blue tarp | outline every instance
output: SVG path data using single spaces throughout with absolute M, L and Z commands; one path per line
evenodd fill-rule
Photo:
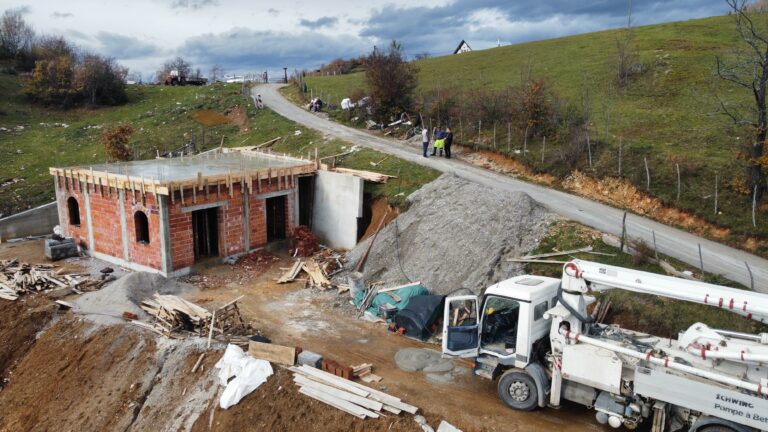
M 413 285 L 407 286 L 391 292 L 380 293 L 375 296 L 370 306 L 367 310 L 373 314 L 378 316 L 378 309 L 379 305 L 390 304 L 396 307 L 398 311 L 401 310 L 407 306 L 410 298 L 416 296 L 429 294 L 429 291 L 418 283 Z M 365 295 L 365 291 L 359 291 L 353 301 L 355 305 L 359 308 Z M 388 293 L 392 293 L 401 299 L 399 302 L 394 300 Z

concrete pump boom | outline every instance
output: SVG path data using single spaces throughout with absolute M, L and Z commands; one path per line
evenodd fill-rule
M 645 272 L 576 259 L 565 264 L 562 279 L 562 288 L 565 292 L 573 294 L 583 294 L 593 291 L 600 292 L 616 288 L 634 292 L 656 295 L 721 308 L 762 323 L 768 322 L 768 295 L 750 291 L 720 286 L 712 284 Z

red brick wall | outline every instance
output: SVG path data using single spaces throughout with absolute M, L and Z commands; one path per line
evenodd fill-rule
M 227 187 L 221 187 L 221 196 L 217 197 L 214 186 L 206 199 L 203 191 L 197 191 L 197 201 L 193 204 L 191 189 L 184 189 L 185 201 L 182 205 L 179 192 L 175 192 L 175 203 L 169 203 L 169 222 L 171 242 L 172 266 L 174 271 L 194 264 L 194 252 L 192 226 L 192 213 L 182 213 L 182 208 L 196 205 L 228 200 L 228 206 L 218 208 L 217 213 L 219 228 L 219 256 L 227 256 L 245 252 L 243 235 L 244 231 L 244 225 L 243 198 L 241 192 L 240 183 L 235 183 L 233 187 L 234 192 L 231 199 Z M 258 194 L 263 194 L 286 189 L 295 185 L 281 181 L 279 187 L 277 180 L 273 178 L 271 186 L 267 180 L 262 180 L 260 191 L 254 181 L 253 193 L 249 198 L 249 249 L 260 247 L 266 245 L 267 240 L 265 214 L 264 208 L 265 200 L 254 198 Z M 293 211 L 294 199 L 293 194 L 288 194 L 286 201 L 286 227 L 288 235 L 291 235 L 293 227 Z
M 149 193 L 144 194 L 146 195 L 143 203 L 140 196 L 137 192 L 136 204 L 133 204 L 130 192 L 127 192 L 125 202 L 128 251 L 129 251 L 129 260 L 136 263 L 158 269 L 162 269 L 160 217 L 159 205 L 153 194 Z M 149 239 L 149 244 L 139 243 L 136 238 L 136 228 L 134 215 L 139 211 L 144 212 L 148 219 Z
M 97 252 L 122 259 L 124 259 L 124 255 L 122 243 L 122 231 L 120 221 L 120 217 L 119 200 L 117 192 L 113 189 L 111 198 L 106 190 L 103 198 L 99 192 L 94 192 L 91 190 L 89 197 L 92 222 L 93 236 L 94 245 L 92 249 Z
M 194 264 L 194 252 L 192 222 L 192 212 L 183 213 L 181 208 L 221 201 L 229 201 L 227 206 L 218 208 L 217 215 L 219 227 L 219 256 L 227 256 L 243 252 L 243 198 L 240 191 L 240 183 L 233 186 L 233 196 L 230 198 L 227 188 L 222 187 L 220 197 L 216 195 L 215 188 L 212 187 L 207 200 L 203 191 L 197 191 L 196 203 L 193 203 L 191 189 L 184 189 L 185 200 L 182 204 L 179 192 L 175 192 L 175 203 L 169 203 L 169 222 L 171 243 L 172 265 L 174 271 Z

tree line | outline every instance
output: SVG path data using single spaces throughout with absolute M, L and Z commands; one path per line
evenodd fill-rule
M 5 10 L 0 20 L 0 64 L 7 65 L 2 72 L 23 74 L 24 92 L 32 101 L 48 106 L 63 108 L 86 105 L 94 106 L 103 105 L 117 105 L 127 102 L 125 81 L 128 70 L 117 63 L 114 59 L 90 52 L 72 44 L 61 36 L 47 35 L 37 35 L 34 29 L 24 20 L 22 12 L 17 9 Z

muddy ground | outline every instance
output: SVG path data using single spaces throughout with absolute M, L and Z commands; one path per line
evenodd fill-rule
M 191 367 L 204 349 L 204 340 L 172 341 L 130 325 L 101 326 L 71 312 L 56 312 L 51 300 L 39 295 L 0 304 L 0 341 L 4 346 L 0 374 L 10 380 L 0 392 L 0 431 L 63 430 L 186 430 L 257 431 L 421 431 L 410 415 L 391 416 L 376 420 L 360 420 L 299 394 L 286 371 L 280 369 L 267 383 L 227 411 L 218 408 L 216 394 L 222 389 L 215 383 L 213 366 L 223 352 L 224 344 L 218 344 L 205 357 L 203 370 L 191 375 Z M 401 348 L 430 346 L 388 332 L 384 325 L 355 319 L 348 296 L 303 288 L 303 281 L 280 285 L 273 281 L 293 262 L 290 257 L 262 254 L 235 266 L 212 266 L 187 279 L 201 289 L 184 296 L 210 309 L 243 295 L 239 308 L 254 327 L 279 344 L 299 346 L 346 364 L 373 363 L 375 373 L 384 379 L 374 386 L 418 407 L 434 427 L 443 419 L 466 431 L 599 431 L 605 429 L 594 422 L 592 412 L 577 406 L 567 406 L 558 411 L 546 409 L 526 413 L 512 411 L 499 402 L 493 382 L 471 376 L 468 364 L 459 362 L 451 384 L 431 384 L 421 372 L 403 372 L 394 364 L 394 355 Z M 0 245 L 0 258 L 21 252 L 27 262 L 41 262 L 42 246 Z

